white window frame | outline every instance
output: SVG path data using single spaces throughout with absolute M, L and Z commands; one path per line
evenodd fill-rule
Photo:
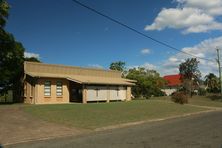
M 62 96 L 63 94 L 63 86 L 62 81 L 57 81 L 56 84 L 56 96 Z
M 44 96 L 51 96 L 51 81 L 45 81 L 44 84 Z

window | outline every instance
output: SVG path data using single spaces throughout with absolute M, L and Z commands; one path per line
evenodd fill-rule
M 51 82 L 49 81 L 45 81 L 44 88 L 44 96 L 51 96 Z
M 57 81 L 56 86 L 56 95 L 58 96 L 62 96 L 62 82 L 61 81 Z

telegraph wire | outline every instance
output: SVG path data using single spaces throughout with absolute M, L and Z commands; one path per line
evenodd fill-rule
M 145 34 L 127 25 L 103 13 L 97 10 L 82 3 L 76 0 L 71 0 L 75 3 L 95 13 L 113 22 L 115 22 L 115 23 L 120 25 L 134 32 L 151 40 L 166 47 L 170 49 L 172 49 L 184 54 L 200 59 L 204 60 L 211 61 L 215 62 L 215 60 L 205 58 L 196 56 L 194 55 L 181 50 L 173 46 L 171 46 L 171 45 L 159 40 Z

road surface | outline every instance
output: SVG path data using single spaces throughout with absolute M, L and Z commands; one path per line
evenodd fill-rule
M 13 145 L 6 146 L 6 147 L 27 148 L 52 147 L 64 147 L 87 148 L 180 148 L 184 147 L 189 148 L 222 148 L 222 111 L 218 111 L 216 112 L 204 113 L 202 114 L 179 118 L 156 122 L 149 123 L 117 129 L 110 130 L 99 132 L 91 133 L 86 135 L 78 136 L 73 136 L 47 140 L 30 142 Z

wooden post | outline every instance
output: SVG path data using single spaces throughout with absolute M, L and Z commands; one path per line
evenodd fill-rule
M 87 95 L 87 90 L 85 85 L 83 85 L 82 88 L 82 93 L 83 91 L 82 96 L 82 103 L 85 104 L 87 103 L 87 97 L 86 99 Z
M 127 96 L 126 101 L 131 101 L 131 87 L 129 86 L 127 86 Z
M 107 86 L 107 98 L 106 102 L 109 103 L 110 101 L 110 88 L 111 87 Z

